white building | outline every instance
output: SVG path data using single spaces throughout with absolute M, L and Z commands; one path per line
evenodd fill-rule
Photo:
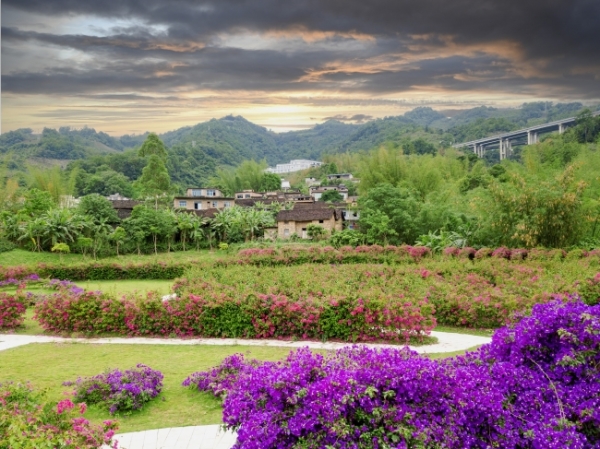
M 274 167 L 269 167 L 266 172 L 278 174 L 294 172 L 320 166 L 324 163 L 318 161 L 301 159 L 299 160 L 291 160 L 290 163 L 284 164 L 278 164 Z

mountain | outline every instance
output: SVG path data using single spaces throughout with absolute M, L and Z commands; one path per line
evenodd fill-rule
M 347 124 L 332 119 L 309 129 L 276 134 L 239 116 L 231 115 L 160 134 L 169 151 L 168 166 L 173 182 L 182 185 L 200 184 L 211 178 L 218 167 L 239 165 L 244 160 L 253 159 L 257 161 L 266 160 L 269 165 L 286 162 L 292 159 L 320 159 L 326 154 L 366 151 L 385 143 L 408 148 L 417 143 L 419 148 L 469 140 L 574 115 L 582 109 L 581 103 L 554 104 L 547 102 L 526 103 L 519 108 L 503 109 L 483 106 L 471 109 L 439 112 L 427 107 L 419 107 L 401 116 L 392 116 L 374 120 L 363 124 Z M 145 161 L 136 156 L 134 150 L 142 144 L 148 134 L 113 137 L 88 127 L 78 130 L 66 127 L 57 130 L 45 128 L 41 134 L 33 134 L 32 129 L 22 129 L 0 134 L 0 163 L 13 172 L 26 170 L 25 162 L 36 162 L 40 165 L 59 164 L 64 167 L 69 161 L 80 161 L 75 164 L 82 172 L 95 174 L 99 179 L 120 174 L 131 180 L 137 179 Z

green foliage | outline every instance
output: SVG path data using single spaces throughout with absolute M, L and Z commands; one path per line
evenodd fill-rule
M 307 234 L 311 239 L 315 240 L 319 240 L 325 237 L 326 233 L 326 230 L 321 226 L 313 224 L 309 224 L 307 227 Z
M 324 192 L 323 192 L 321 196 L 319 201 L 326 202 L 338 202 L 343 201 L 343 197 L 338 191 L 334 190 L 328 190 Z
M 118 424 L 112 421 L 105 421 L 102 426 L 90 424 L 88 420 L 80 416 L 86 411 L 86 405 L 82 403 L 76 406 L 68 398 L 58 402 L 47 402 L 44 393 L 36 391 L 29 385 L 9 383 L 0 384 L 0 436 L 0 449 L 30 449 L 51 448 L 72 449 L 95 449 L 105 444 L 116 449 L 117 443 L 111 441 Z
M 278 174 L 270 173 L 264 173 L 262 176 L 260 190 L 262 192 L 275 191 L 280 190 L 281 186 L 281 179 Z
M 167 151 L 164 144 L 158 136 L 154 133 L 149 133 L 146 139 L 139 149 L 137 154 L 142 157 L 146 157 L 154 155 L 158 156 L 162 161 L 166 160 L 167 156 Z
M 153 198 L 157 204 L 159 196 L 166 194 L 170 189 L 170 180 L 166 165 L 159 155 L 153 154 L 149 157 L 148 163 L 144 168 L 142 172 L 142 176 L 136 181 L 143 195 Z
M 116 211 L 113 207 L 111 202 L 98 194 L 90 194 L 80 198 L 80 201 L 77 207 L 77 212 L 90 220 L 95 224 L 103 222 L 110 224 L 114 224 L 120 221 L 117 215 Z
M 581 223 L 580 219 L 582 203 L 581 199 L 586 187 L 585 183 L 575 181 L 572 166 L 555 179 L 540 181 L 515 176 L 507 183 L 492 182 L 488 191 L 489 199 L 480 206 L 486 210 L 491 229 L 494 231 L 499 243 L 507 245 L 531 247 L 542 246 L 558 248 L 569 246 L 579 240 L 581 231 Z
M 47 191 L 43 191 L 35 188 L 27 191 L 24 195 L 24 203 L 21 210 L 23 214 L 33 217 L 40 215 L 48 211 L 56 205 L 51 194 Z

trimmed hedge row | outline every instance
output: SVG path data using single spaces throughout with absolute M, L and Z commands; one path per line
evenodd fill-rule
M 140 264 L 125 264 L 95 262 L 91 263 L 72 265 L 61 265 L 39 264 L 35 266 L 23 266 L 9 267 L 0 269 L 0 279 L 22 279 L 33 274 L 39 274 L 41 278 L 67 279 L 72 281 L 93 280 L 116 280 L 139 279 L 174 279 L 180 276 L 194 264 L 189 262 L 171 263 L 155 262 Z
M 421 337 L 436 326 L 433 307 L 425 300 L 410 302 L 398 296 L 379 299 L 343 298 L 309 298 L 294 300 L 284 295 L 250 295 L 243 297 L 232 297 L 220 292 L 211 292 L 208 288 L 205 295 L 190 294 L 180 298 L 164 301 L 157 297 L 118 300 L 96 292 L 77 294 L 67 291 L 60 292 L 38 303 L 35 308 L 35 317 L 44 329 L 56 333 L 82 332 L 86 334 L 113 333 L 130 336 L 159 336 L 241 338 L 288 338 L 354 341 L 406 341 L 413 336 Z

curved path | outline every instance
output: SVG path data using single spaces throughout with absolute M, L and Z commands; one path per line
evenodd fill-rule
M 292 349 L 301 347 L 332 350 L 353 345 L 349 343 L 302 341 L 223 339 L 127 338 L 70 338 L 47 336 L 0 334 L 0 351 L 9 349 L 33 343 L 58 343 L 123 344 L 178 345 L 234 345 L 286 347 Z M 230 449 L 236 441 L 235 433 L 223 431 L 220 425 L 208 425 L 158 429 L 120 434 L 115 436 L 120 448 L 127 449 Z M 438 339 L 438 343 L 424 346 L 408 346 L 413 350 L 420 353 L 439 353 L 460 351 L 491 342 L 491 338 L 471 335 L 440 332 L 433 332 L 430 334 Z M 388 347 L 399 348 L 399 345 L 379 344 L 365 344 L 374 348 Z

